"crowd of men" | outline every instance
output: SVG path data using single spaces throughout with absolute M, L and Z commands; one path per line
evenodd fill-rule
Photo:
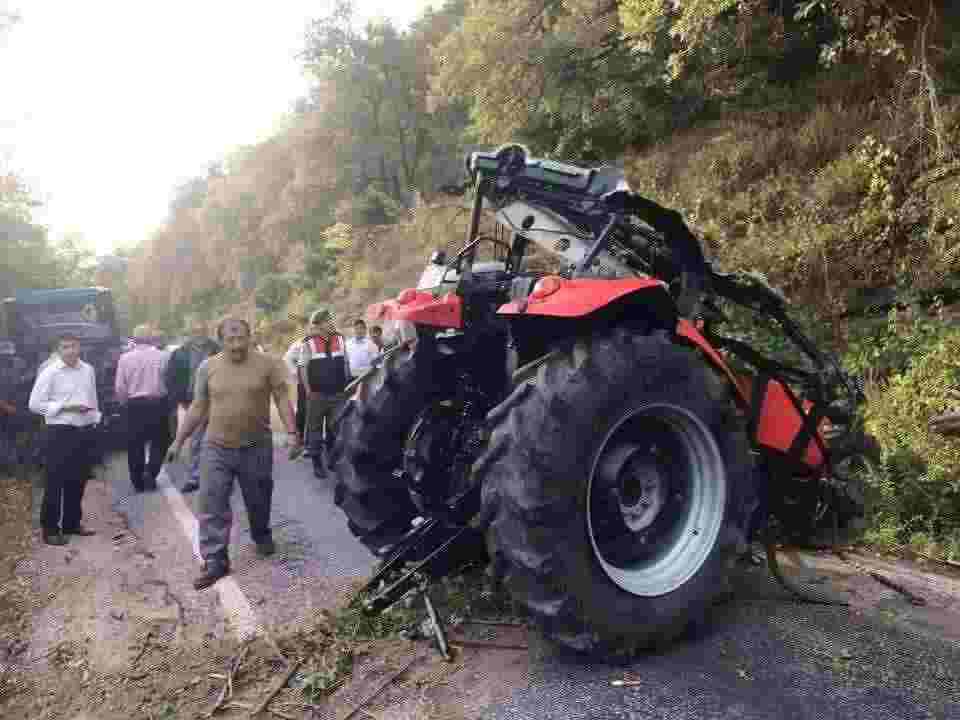
M 208 337 L 203 322 L 191 322 L 185 342 L 171 352 L 157 346 L 156 335 L 148 325 L 138 326 L 118 364 L 114 392 L 125 409 L 127 465 L 134 493 L 153 492 L 163 463 L 177 461 L 186 443 L 190 441 L 189 475 L 181 491 L 198 493 L 199 544 L 204 568 L 193 584 L 200 591 L 230 572 L 228 544 L 232 522 L 230 499 L 235 481 L 240 485 L 258 555 L 266 557 L 275 552 L 270 526 L 273 485 L 273 439 L 270 405 L 273 401 L 288 435 L 292 458 L 303 453 L 312 459 L 315 476 L 322 478 L 330 471 L 328 461 L 334 410 L 350 382 L 370 369 L 384 350 L 381 328 L 373 327 L 369 338 L 364 320 L 355 321 L 351 338 L 340 335 L 328 309 L 312 312 L 302 337 L 297 338 L 280 361 L 262 350 L 245 319 L 225 318 L 216 328 L 216 341 Z M 70 535 L 92 535 L 95 531 L 82 524 L 82 499 L 93 461 L 86 459 L 100 415 L 94 369 L 81 360 L 80 339 L 68 334 L 60 338 L 54 353 L 38 373 L 29 400 L 29 410 L 44 417 L 46 428 L 46 480 L 41 518 L 44 543 L 60 546 L 68 544 Z M 295 402 L 288 393 L 291 383 L 297 388 Z

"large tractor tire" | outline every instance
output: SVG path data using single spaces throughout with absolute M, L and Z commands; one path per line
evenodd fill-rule
M 522 383 L 489 417 L 493 437 L 473 470 L 483 485 L 482 523 L 487 527 L 488 548 L 494 571 L 515 599 L 541 625 L 547 637 L 564 646 L 615 661 L 628 659 L 640 650 L 661 648 L 704 617 L 715 598 L 729 589 L 728 573 L 745 544 L 745 530 L 755 502 L 750 452 L 743 421 L 734 406 L 729 386 L 691 349 L 672 344 L 664 333 L 640 336 L 617 330 L 579 342 L 542 365 L 535 383 Z
M 828 445 L 835 477 L 844 481 L 844 485 L 836 490 L 833 512 L 827 514 L 820 525 L 815 544 L 832 545 L 837 542 L 848 545 L 861 541 L 867 525 L 868 499 L 871 490 L 882 485 L 883 461 L 880 445 L 874 437 L 864 432 L 854 432 L 837 442 L 828 437 Z
M 330 460 L 336 476 L 335 502 L 346 514 L 350 531 L 375 554 L 379 555 L 407 532 L 416 513 L 406 482 L 394 472 L 403 466 L 403 453 L 407 436 L 419 415 L 449 387 L 440 354 L 432 337 L 423 335 L 411 349 L 394 350 L 373 373 L 363 380 L 358 395 L 347 403 L 335 423 L 336 431 Z

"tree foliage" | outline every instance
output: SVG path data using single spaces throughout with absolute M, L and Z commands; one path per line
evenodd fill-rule
M 341 185 L 361 193 L 373 182 L 400 203 L 409 203 L 413 190 L 431 190 L 431 171 L 436 155 L 449 148 L 451 137 L 463 126 L 456 109 L 435 112 L 429 105 L 427 78 L 431 63 L 424 53 L 424 42 L 442 32 L 443 20 L 425 19 L 411 32 L 401 32 L 388 21 L 370 22 L 361 30 L 355 29 L 354 9 L 349 0 L 339 0 L 330 14 L 311 23 L 303 56 L 307 67 L 323 90 L 321 105 L 326 122 L 340 133 L 344 142 L 335 148 Z
M 83 238 L 76 234 L 68 234 L 59 242 L 52 242 L 46 228 L 33 222 L 32 213 L 40 204 L 33 199 L 27 187 L 16 175 L 9 173 L 0 177 L 0 297 L 8 296 L 18 289 L 87 285 L 92 284 L 94 271 L 93 252 Z

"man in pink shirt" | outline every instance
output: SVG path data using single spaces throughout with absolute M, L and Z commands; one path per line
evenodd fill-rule
M 151 332 L 149 326 L 141 325 L 134 330 L 134 348 L 120 356 L 116 375 L 115 392 L 117 400 L 126 406 L 128 466 L 131 482 L 136 492 L 156 489 L 156 480 L 171 441 L 170 435 L 169 418 L 171 410 L 164 379 L 164 374 L 170 353 L 159 349 L 150 343 Z M 149 464 L 146 468 L 145 452 L 149 444 Z

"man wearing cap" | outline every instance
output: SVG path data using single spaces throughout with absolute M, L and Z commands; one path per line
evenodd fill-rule
M 170 443 L 170 405 L 164 377 L 170 354 L 153 345 L 151 329 L 146 325 L 141 325 L 134 329 L 133 339 L 135 344 L 133 349 L 121 355 L 118 363 L 115 382 L 115 396 L 118 402 L 127 406 L 127 443 L 128 465 L 130 480 L 136 492 L 156 490 L 156 481 Z M 145 451 L 149 444 L 149 464 L 145 459 Z
M 307 429 L 315 476 L 319 478 L 326 477 L 327 471 L 325 459 L 326 452 L 332 443 L 333 413 L 339 393 L 346 387 L 350 378 L 349 364 L 346 356 L 343 337 L 335 330 L 330 312 L 325 309 L 320 309 L 311 314 L 307 337 L 302 344 L 299 364 L 301 381 L 306 389 L 307 399 Z

